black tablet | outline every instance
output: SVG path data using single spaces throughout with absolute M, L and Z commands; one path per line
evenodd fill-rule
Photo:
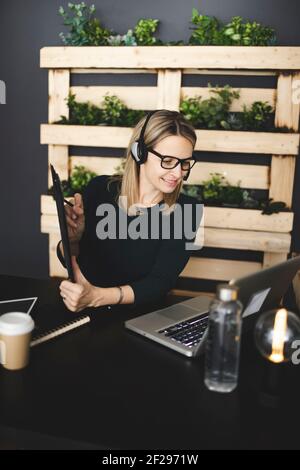
M 68 276 L 70 281 L 75 282 L 73 270 L 71 260 L 71 253 L 69 240 L 68 235 L 66 216 L 64 206 L 64 199 L 62 191 L 61 184 L 59 176 L 54 169 L 54 167 L 50 164 L 51 171 L 53 183 L 53 194 L 56 204 L 58 216 L 60 230 L 63 247 L 65 263 L 68 272 Z

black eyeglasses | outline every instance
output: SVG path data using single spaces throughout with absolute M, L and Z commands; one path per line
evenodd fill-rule
M 190 171 L 196 162 L 196 160 L 195 159 L 190 157 L 185 159 L 181 159 L 176 157 L 170 156 L 165 156 L 156 151 L 151 148 L 148 148 L 148 152 L 149 151 L 161 159 L 161 167 L 165 169 L 172 169 L 179 165 L 180 163 L 182 171 Z

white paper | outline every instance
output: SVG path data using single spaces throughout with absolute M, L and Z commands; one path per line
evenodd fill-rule
M 243 318 L 259 311 L 271 289 L 271 287 L 260 291 L 259 291 L 252 295 L 249 302 L 248 302 L 247 306 L 242 314 Z
M 11 312 L 16 311 L 24 313 L 30 314 L 31 311 L 36 302 L 37 298 L 38 297 L 30 297 L 32 298 L 27 298 L 15 299 L 0 301 L 0 315 Z

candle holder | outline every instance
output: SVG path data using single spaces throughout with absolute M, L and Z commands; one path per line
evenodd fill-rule
M 284 382 L 285 363 L 291 360 L 296 349 L 297 345 L 296 341 L 300 339 L 300 321 L 297 315 L 283 308 L 268 311 L 262 314 L 257 321 L 254 332 L 255 342 L 258 350 L 267 361 L 262 366 L 262 373 L 258 398 L 260 405 L 269 408 L 277 408 L 281 400 L 282 386 Z
M 297 346 L 296 341 L 300 339 L 300 321 L 297 315 L 283 308 L 267 311 L 261 315 L 256 324 L 254 333 L 256 346 L 262 355 L 271 362 L 277 364 L 290 361 Z

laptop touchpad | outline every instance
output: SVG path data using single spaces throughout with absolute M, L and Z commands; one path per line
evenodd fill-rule
M 186 306 L 180 305 L 172 305 L 172 306 L 161 311 L 158 313 L 162 316 L 168 318 L 172 320 L 182 320 L 186 317 L 195 315 L 195 310 Z

